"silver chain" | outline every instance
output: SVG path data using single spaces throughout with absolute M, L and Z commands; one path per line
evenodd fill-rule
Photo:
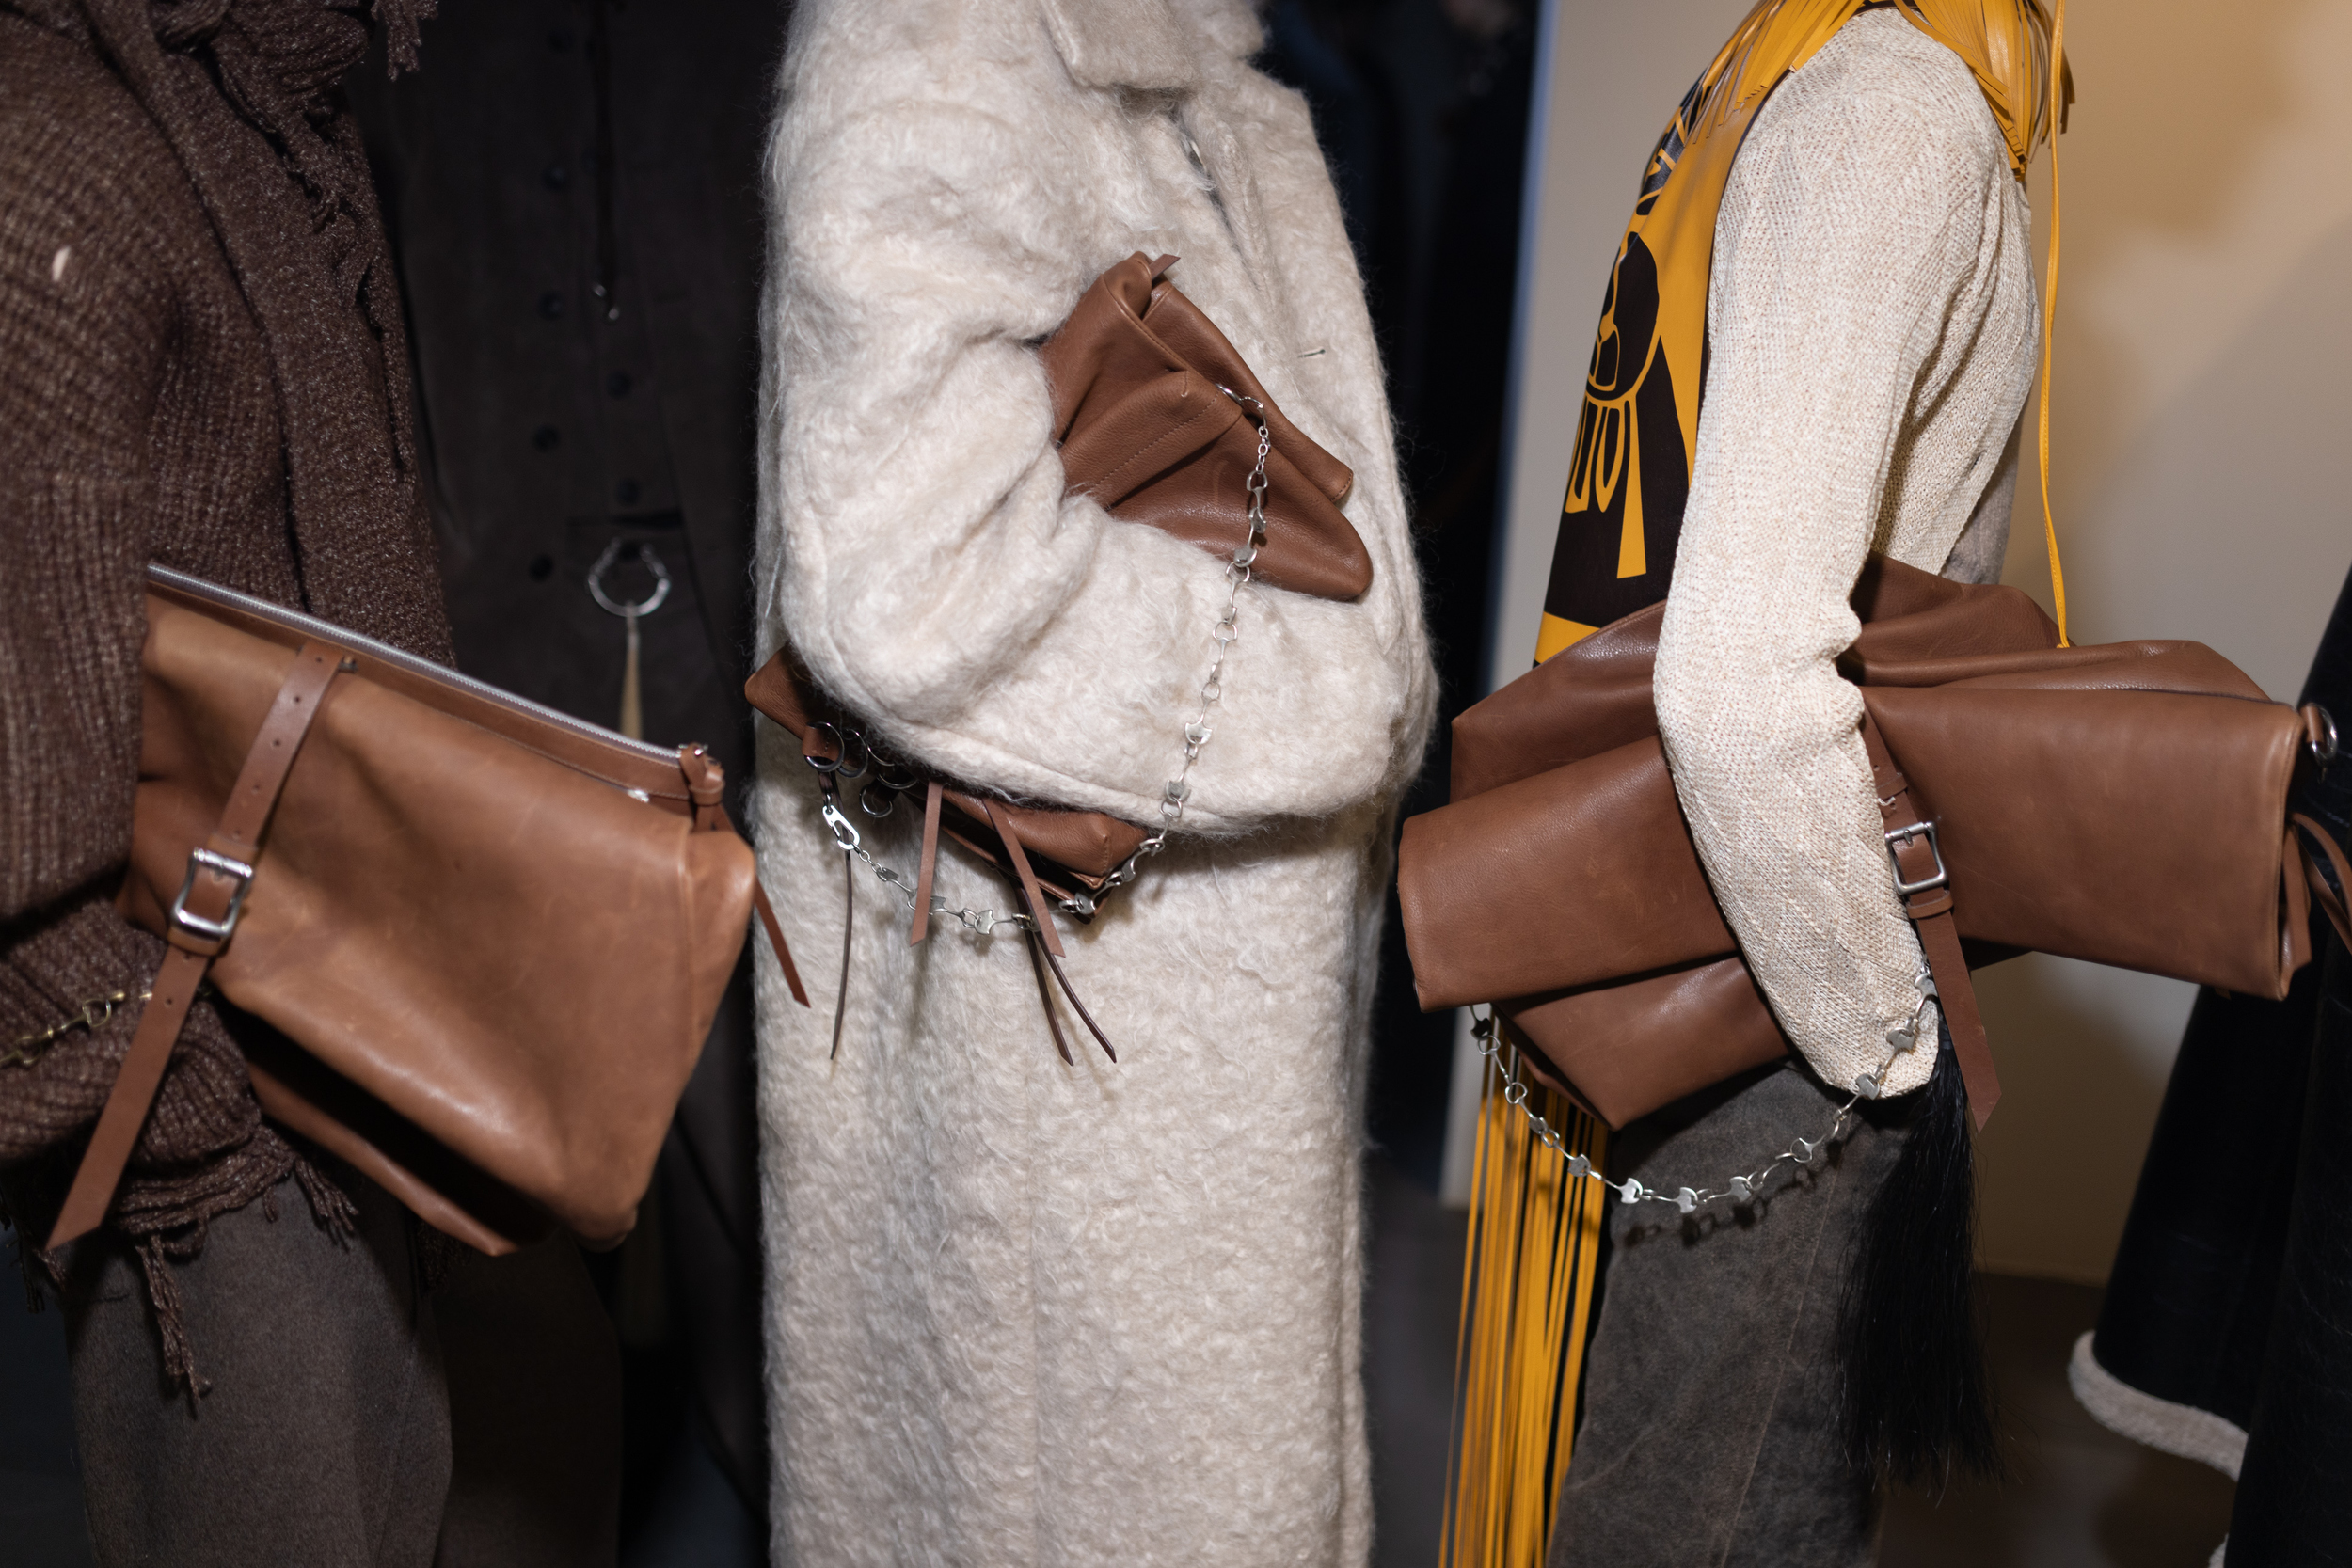
M 1883 1096 L 1886 1075 L 1899 1057 L 1914 1048 L 1927 1029 L 1928 1010 L 1936 998 L 1932 979 L 1923 970 L 1917 977 L 1922 994 L 1909 1020 L 1887 1035 L 1889 1050 L 1875 1071 L 1857 1075 L 1849 1099 L 1836 1110 L 1828 1129 L 1817 1141 L 1794 1137 L 1789 1147 L 1754 1171 L 1733 1176 L 1724 1189 L 1681 1187 L 1671 1194 L 1630 1178 L 1612 1182 L 1584 1154 L 1569 1150 L 1562 1134 L 1528 1103 L 1530 1086 L 1520 1075 L 1518 1046 L 1506 1040 L 1492 1009 L 1472 1008 L 1473 1033 L 1480 1054 L 1494 1063 L 1502 1084 L 1502 1099 L 1524 1117 L 1538 1143 L 1565 1158 L 1569 1177 L 1590 1178 L 1617 1194 L 1620 1203 L 1654 1202 L 1671 1204 L 1687 1216 L 1704 1206 L 1725 1199 L 1740 1207 L 1758 1197 L 1765 1181 L 1782 1165 L 1808 1166 L 1849 1131 L 1857 1103 Z
M 863 846 L 861 833 L 832 800 L 825 800 L 821 814 L 839 848 L 866 863 L 877 879 L 900 895 L 910 910 L 914 909 L 918 895 L 916 885 L 895 868 L 881 863 Z M 1037 930 L 1037 923 L 1028 915 L 1017 912 L 998 913 L 992 909 L 950 908 L 947 898 L 934 894 L 931 902 L 931 914 L 955 919 L 976 933 L 989 936 L 997 926 L 1012 926 L 1027 930 Z M 888 816 L 887 810 L 870 815 Z
M 1266 471 L 1272 434 L 1261 401 L 1219 387 L 1258 426 L 1258 440 L 1253 468 L 1246 483 L 1248 498 L 1246 536 L 1224 568 L 1229 597 L 1211 634 L 1216 644 L 1216 656 L 1200 691 L 1200 712 L 1184 726 L 1184 760 L 1177 776 L 1168 781 L 1160 806 L 1163 824 L 1139 852 L 1156 852 L 1169 832 L 1179 826 L 1190 790 L 1189 779 L 1202 749 L 1214 734 L 1209 718 L 1222 697 L 1222 670 L 1231 647 L 1237 640 L 1238 593 L 1250 582 L 1253 563 L 1265 535 L 1263 503 L 1268 485 Z

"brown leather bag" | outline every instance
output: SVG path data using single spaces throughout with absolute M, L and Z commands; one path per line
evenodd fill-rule
M 1352 487 L 1353 472 L 1290 422 L 1219 328 L 1163 276 L 1179 258 L 1136 253 L 1100 275 L 1041 352 L 1054 397 L 1056 432 L 1068 491 L 1092 494 L 1116 518 L 1152 526 L 1222 557 L 1243 546 L 1262 420 L 1268 436 L 1263 539 L 1251 564 L 1252 578 L 1272 586 L 1343 601 L 1359 595 L 1373 580 L 1371 558 L 1340 506 Z M 1100 813 L 1011 804 L 945 784 L 930 807 L 916 941 L 928 913 L 930 850 L 943 832 L 1010 878 L 1029 876 L 1073 917 L 1084 921 L 1149 836 L 1146 830 Z M 780 650 L 744 689 L 753 705 L 792 733 L 812 760 L 845 763 L 877 816 L 888 812 L 891 796 L 932 780 L 882 764 L 865 778 L 868 756 L 860 721 L 822 696 L 790 650 Z
M 2202 644 L 2152 641 L 2059 649 L 2055 626 L 2017 590 L 1963 585 L 1875 558 L 1854 594 L 1864 628 L 1841 669 L 1861 687 L 1891 854 L 1936 975 L 1979 1120 L 1996 1097 L 1962 954 L 1980 964 L 2029 948 L 2276 998 L 2308 957 L 2308 897 L 2314 893 L 2342 927 L 2344 912 L 2287 817 L 2286 798 L 2301 752 L 2333 754 L 2326 716 L 2272 704 L 2248 677 Z M 1557 655 L 1455 721 L 1453 804 L 1407 823 L 1400 850 L 1400 892 L 1417 988 L 1425 1009 L 1494 1001 L 1554 1082 L 1614 1127 L 1788 1050 L 1717 908 L 1681 815 L 1657 736 L 1649 688 L 1662 604 L 1627 617 Z M 2308 823 L 2311 840 L 2341 866 L 2341 850 Z
M 1116 517 L 1154 527 L 1217 555 L 1229 555 L 1246 540 L 1242 529 L 1263 420 L 1272 437 L 1266 465 L 1265 537 L 1251 566 L 1256 581 L 1339 601 L 1358 597 L 1371 583 L 1374 568 L 1362 542 L 1340 508 L 1353 485 L 1352 470 L 1293 426 L 1217 325 L 1163 276 L 1179 258 L 1136 253 L 1100 275 L 1041 351 L 1055 401 L 1055 429 L 1069 489 L 1092 495 Z
M 801 988 L 756 884 L 752 855 L 721 806 L 722 772 L 699 746 L 674 752 L 626 739 L 331 626 L 157 566 L 149 569 L 141 754 L 130 872 L 118 902 L 130 919 L 167 939 L 166 957 L 50 1245 L 101 1224 L 199 984 L 206 982 L 260 1025 L 237 1024 L 257 1096 L 269 1117 L 356 1165 L 439 1229 L 494 1255 L 564 1226 L 593 1244 L 625 1236 L 758 902 L 796 996 Z

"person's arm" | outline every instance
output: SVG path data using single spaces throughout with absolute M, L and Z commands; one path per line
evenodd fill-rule
M 1121 197 L 1025 117 L 1020 81 L 977 81 L 1022 68 L 972 59 L 943 81 L 913 46 L 833 68 L 822 92 L 805 69 L 773 155 L 780 266 L 770 296 L 769 601 L 820 684 L 877 725 L 886 745 L 980 786 L 1155 823 L 1216 650 L 1211 635 L 1227 595 L 1223 561 L 1151 528 L 1114 520 L 1093 499 L 1066 494 L 1037 344 L 1056 327 L 1091 277 L 1092 213 Z M 1391 787 L 1425 721 L 1427 691 L 1413 567 L 1391 479 L 1360 475 L 1347 507 L 1375 561 L 1373 588 L 1352 604 L 1257 586 L 1247 590 L 1184 822 L 1195 831 L 1237 832 L 1271 817 L 1329 814 Z M 1284 410 L 1319 438 L 1311 409 Z
M 1661 638 L 1654 685 L 1661 733 L 1686 817 L 1727 921 L 1792 1042 L 1827 1083 L 1843 1088 L 1883 1060 L 1888 1037 L 1919 1004 L 1920 948 L 1898 904 L 1860 731 L 1862 699 L 1833 665 L 1860 629 L 1848 601 L 1865 560 L 1893 519 L 1887 481 L 1902 428 L 1947 387 L 1971 346 L 1995 182 L 2010 174 L 1900 95 L 1864 93 L 1837 102 L 1824 95 L 1756 130 L 1726 197 L 1710 297 L 1710 363 L 1692 491 Z M 1903 1092 L 1926 1082 L 1934 1053 L 1916 1050 L 1898 1062 L 1887 1087 Z
M 0 610 L 0 1051 L 75 1016 L 86 1002 L 144 989 L 161 958 L 162 942 L 129 925 L 112 907 L 129 848 L 139 753 L 143 585 L 153 489 L 149 422 L 173 344 L 181 336 L 169 268 L 142 215 L 153 203 L 139 182 L 151 167 L 91 155 L 92 145 L 119 154 L 122 139 L 36 95 L 19 93 L 0 117 L 0 186 L 10 191 L 10 222 L 0 226 L 0 472 L 8 476 L 8 506 L 0 510 L 0 562 L 7 562 L 6 607 Z M 42 1151 L 93 1118 L 140 1009 L 134 999 L 99 1028 L 69 1032 L 28 1065 L 0 1067 L 0 1166 Z M 190 1030 L 218 1031 L 218 1019 L 199 1006 Z M 142 1148 L 151 1155 L 167 1131 L 151 1127 Z

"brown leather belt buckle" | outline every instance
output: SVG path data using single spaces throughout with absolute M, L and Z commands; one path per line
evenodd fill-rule
M 191 851 L 184 879 L 167 912 L 168 937 L 172 944 L 208 958 L 217 953 L 230 940 L 241 916 L 255 872 L 252 864 L 201 845 Z M 187 906 L 196 893 L 199 875 L 206 874 L 233 882 L 225 911 L 216 918 L 199 913 Z

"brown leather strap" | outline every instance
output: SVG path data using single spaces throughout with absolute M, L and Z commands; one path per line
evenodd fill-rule
M 934 778 L 927 786 L 924 828 L 918 866 L 915 904 L 910 936 L 910 946 L 919 946 L 928 937 L 944 795 L 944 784 Z
M 2352 863 L 2348 863 L 2344 852 L 2326 827 L 2305 814 L 2292 814 L 2291 822 L 2318 843 L 2335 873 L 2337 886 L 2331 889 L 2306 848 L 2303 855 L 2306 873 L 2314 899 L 2324 911 L 2348 950 L 2352 950 L 2352 918 L 2348 918 L 2345 895 L 2352 895 Z
M 754 907 L 764 927 L 793 999 L 804 1008 L 811 1006 L 781 929 L 780 924 L 762 883 L 755 877 L 753 893 Z
M 47 1245 L 53 1250 L 102 1225 L 160 1086 L 173 1049 L 210 962 L 232 936 L 259 854 L 260 843 L 294 761 L 342 661 L 340 652 L 321 642 L 305 641 L 255 736 L 214 832 L 190 857 L 187 878 L 172 908 L 165 958 Z
M 679 763 L 694 809 L 694 825 L 697 832 L 723 832 L 740 834 L 723 805 L 725 772 L 703 745 L 691 744 L 679 748 Z M 794 1000 L 805 1008 L 810 1005 L 775 913 L 762 883 L 755 875 L 753 893 L 754 906 Z
M 1045 967 L 1045 961 L 1036 931 L 1025 931 L 1025 947 L 1029 957 L 1040 995 L 1041 1007 L 1046 1017 L 1056 1048 L 1065 1065 L 1074 1066 L 1074 1059 L 1068 1044 L 1055 1004 Z
M 1866 712 L 1861 730 L 1873 770 L 1874 787 L 1905 913 L 1913 922 L 1936 987 L 1940 1006 L 1954 1044 L 1975 1125 L 1980 1132 L 2000 1098 L 2000 1086 L 1953 915 L 1953 895 L 1935 835 L 1935 825 L 1912 800 L 1908 780 L 1892 758 L 1880 733 Z
M 1043 959 L 1069 1002 L 1108 1059 L 1115 1063 L 1118 1059 L 1115 1051 L 1102 1029 L 1074 991 L 1062 966 L 1060 958 L 1048 951 L 1043 954 Z
M 997 802 L 983 798 L 982 803 L 991 824 L 1004 844 L 1009 861 L 1016 873 L 1025 910 L 1035 924 L 1045 952 L 1057 958 L 1064 956 L 1059 938 L 1025 850 L 1007 816 Z

